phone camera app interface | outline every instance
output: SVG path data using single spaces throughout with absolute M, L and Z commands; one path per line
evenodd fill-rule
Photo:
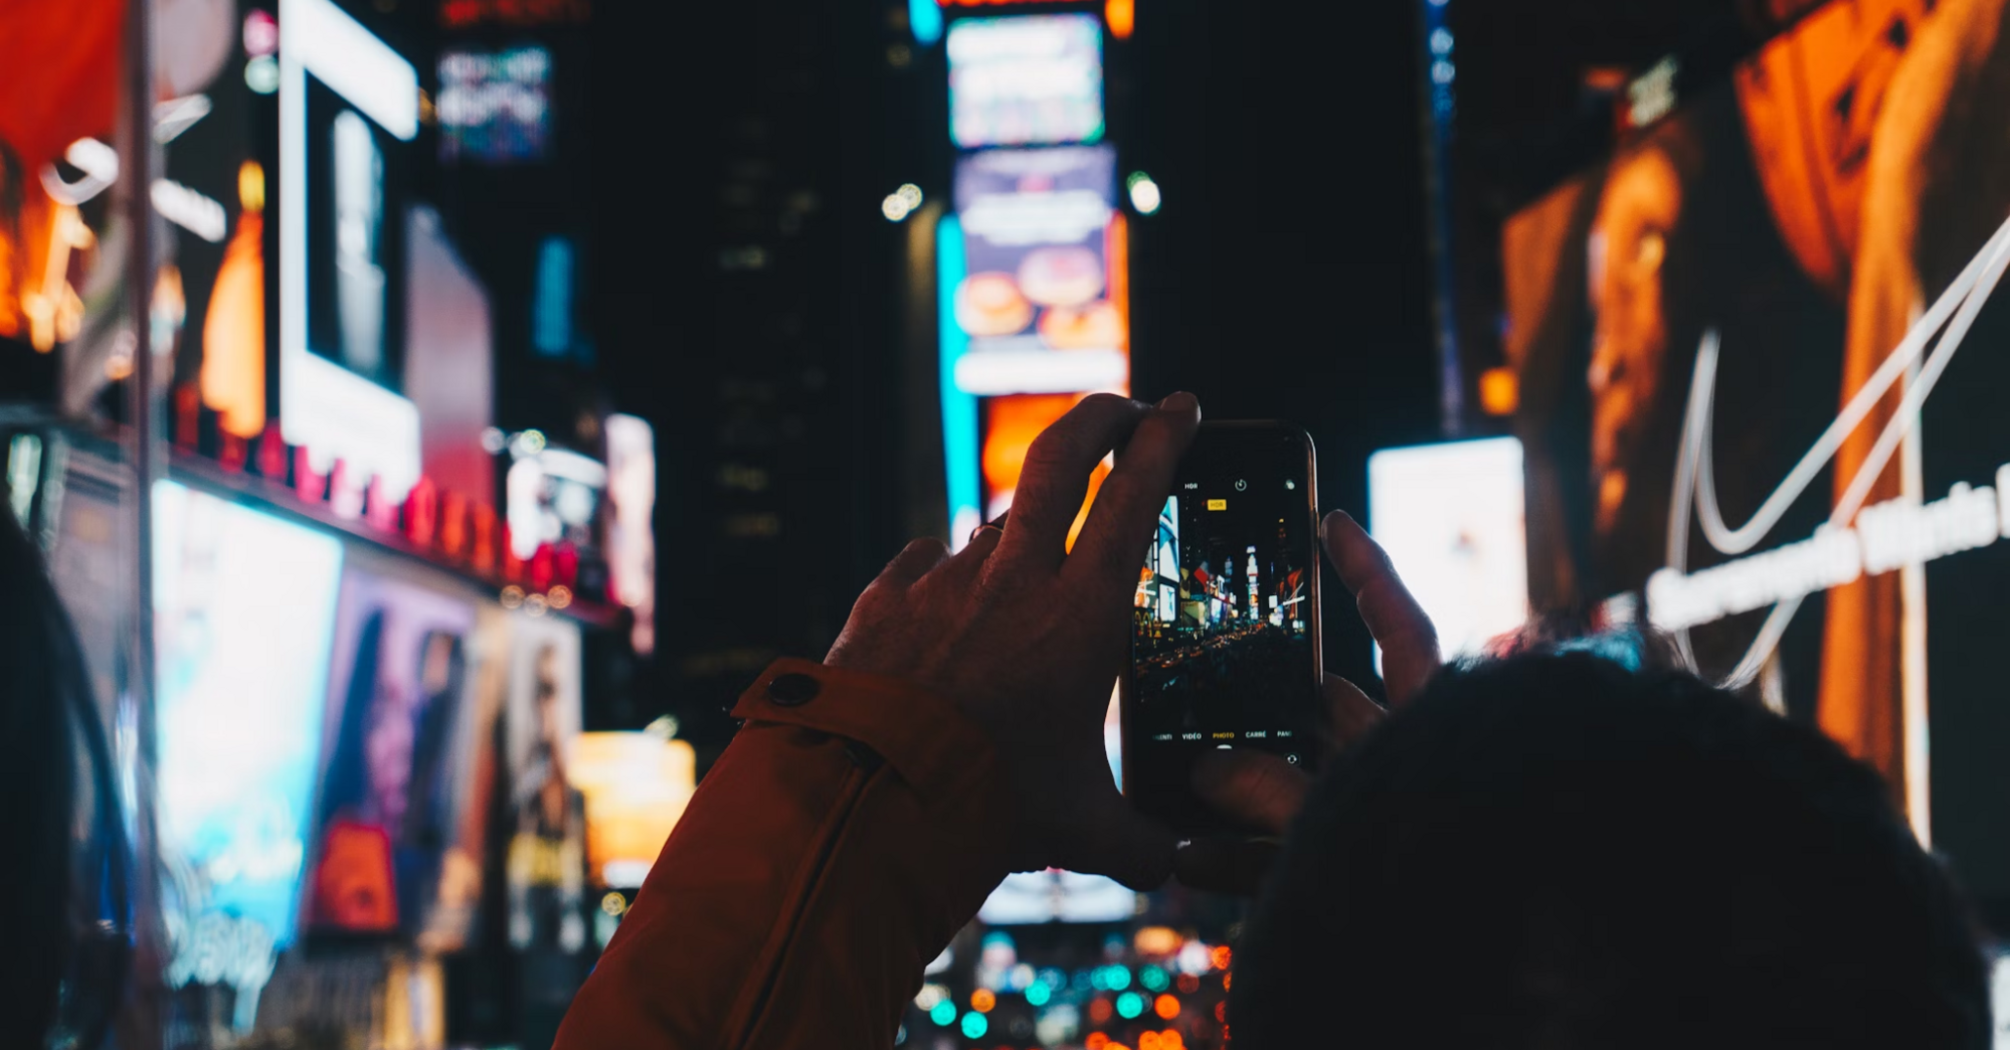
M 1261 478 L 1248 473 L 1214 474 L 1203 467 L 1180 479 L 1161 512 L 1155 540 L 1139 582 L 1134 605 L 1135 738 L 1161 747 L 1259 746 L 1282 753 L 1300 751 L 1304 712 L 1313 701 L 1313 610 L 1310 523 L 1304 494 L 1288 473 Z

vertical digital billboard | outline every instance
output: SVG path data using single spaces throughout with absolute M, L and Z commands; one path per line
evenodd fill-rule
M 342 550 L 336 538 L 174 483 L 159 482 L 154 491 L 154 596 L 158 651 L 157 790 L 160 848 L 166 873 L 163 909 L 170 949 L 169 984 L 225 984 L 236 988 L 237 1026 L 248 1027 L 277 952 L 293 940 L 307 846 Z
M 403 181 L 385 174 L 404 160 L 403 144 L 417 137 L 420 87 L 413 66 L 329 0 L 281 0 L 279 24 L 280 255 L 279 278 L 280 418 L 287 443 L 306 447 L 321 469 L 339 457 L 360 477 L 377 477 L 386 495 L 400 502 L 421 474 L 421 452 L 417 406 L 397 391 L 402 361 L 402 284 L 392 279 L 393 260 L 402 261 L 403 203 L 394 189 Z
M 965 273 L 953 288 L 954 319 L 970 341 L 954 368 L 958 388 L 976 396 L 1073 392 L 1122 388 L 1128 377 L 1128 333 L 1124 313 L 1110 295 L 1121 283 L 1112 272 L 1111 228 L 1115 205 L 1115 156 L 1108 146 L 1085 146 L 1037 150 L 983 152 L 961 158 L 957 163 L 954 197 L 963 232 Z
M 2010 60 L 1998 6 L 1899 2 L 1822 6 L 1715 82 L 1690 84 L 1613 152 L 1507 218 L 1500 235 L 1498 331 L 1521 393 L 1512 424 L 1528 450 L 1530 589 L 1538 610 L 1579 608 L 1617 597 L 1639 607 L 1690 669 L 1751 691 L 1786 716 L 1815 724 L 1885 776 L 1919 838 L 1945 859 L 2001 933 L 2010 919 L 2010 842 L 2001 833 L 2010 797 L 2010 729 L 1994 663 L 2010 557 L 2001 547 L 2010 518 L 2010 444 L 1999 421 L 2010 320 L 1999 284 L 2010 263 L 2010 163 L 1999 149 Z
M 1448 660 L 1481 655 L 1490 639 L 1520 627 L 1528 616 L 1527 547 L 1524 509 L 1522 448 L 1518 440 L 1508 437 L 1380 450 L 1369 458 L 1369 532 L 1386 551 L 1409 589 L 1437 627 L 1443 656 Z
M 939 255 L 942 302 L 945 455 L 976 459 L 975 464 L 950 461 L 953 534 L 960 539 L 983 518 L 995 517 L 1009 507 L 1027 445 L 1087 392 L 1128 390 L 1129 340 L 1122 226 L 1115 210 L 1115 155 L 1109 146 L 1099 145 L 977 152 L 958 159 L 955 176 L 956 219 L 943 225 L 955 239 Z

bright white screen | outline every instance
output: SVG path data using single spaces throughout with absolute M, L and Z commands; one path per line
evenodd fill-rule
M 1369 531 L 1389 554 L 1399 574 L 1437 626 L 1444 659 L 1480 654 L 1488 640 L 1519 627 L 1527 617 L 1527 564 L 1522 447 L 1516 438 L 1496 438 L 1384 450 L 1369 458 Z

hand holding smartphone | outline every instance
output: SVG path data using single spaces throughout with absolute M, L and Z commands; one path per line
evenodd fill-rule
M 1132 665 L 1122 684 L 1124 791 L 1135 807 L 1185 835 L 1227 830 L 1226 822 L 1202 802 L 1191 786 L 1191 768 L 1205 754 L 1219 749 L 1261 749 L 1309 771 L 1318 762 L 1322 716 L 1316 474 L 1313 445 L 1304 431 L 1280 422 L 1204 422 L 1178 468 L 1139 581 L 1133 608 Z

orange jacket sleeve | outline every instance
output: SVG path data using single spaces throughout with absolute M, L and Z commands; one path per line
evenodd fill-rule
M 700 786 L 614 938 L 569 1010 L 556 1050 L 667 1050 L 671 1048 L 890 1047 L 902 1008 L 919 988 L 923 969 L 971 917 L 1006 872 L 1001 847 L 1008 819 L 996 758 L 986 738 L 947 701 L 904 682 L 800 661 L 782 661 L 769 668 L 733 709 L 745 725 Z

